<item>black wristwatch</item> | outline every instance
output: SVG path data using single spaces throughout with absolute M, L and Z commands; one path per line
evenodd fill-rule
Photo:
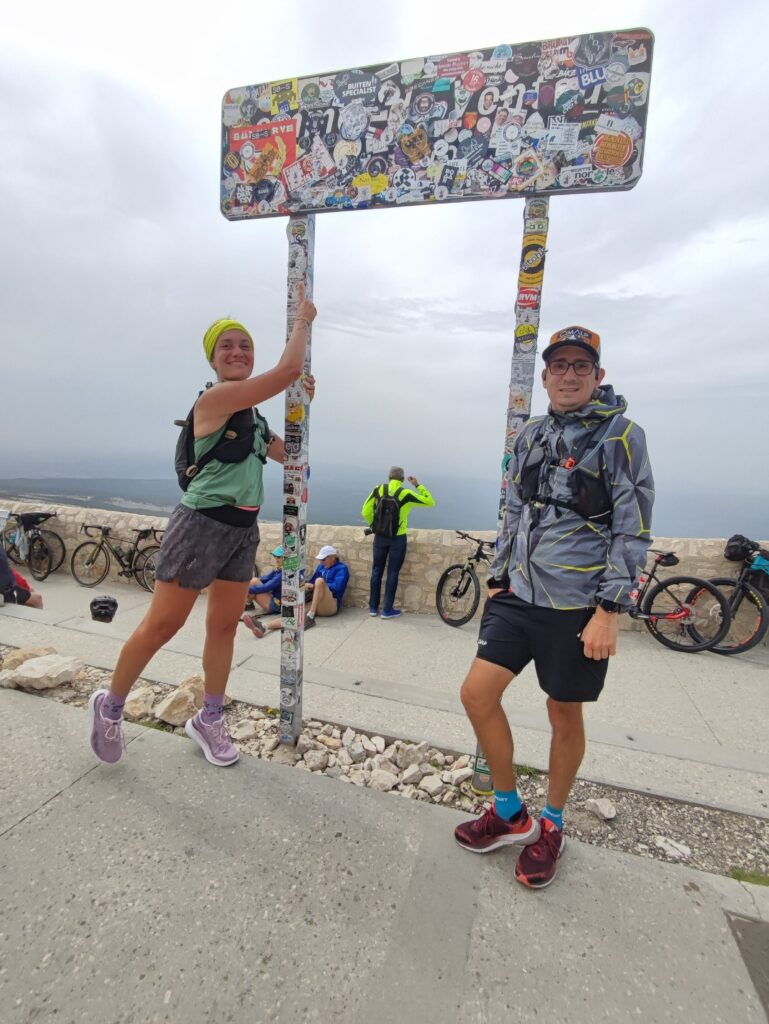
M 615 602 L 601 598 L 597 598 L 596 601 L 597 606 L 602 608 L 605 611 L 609 613 L 616 614 L 620 613 L 624 610 L 622 606 Z

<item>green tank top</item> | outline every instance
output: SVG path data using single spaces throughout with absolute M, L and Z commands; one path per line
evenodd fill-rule
M 266 456 L 267 445 L 261 432 L 258 428 L 254 438 L 254 452 L 241 463 L 223 463 L 213 458 L 191 481 L 187 490 L 181 498 L 181 504 L 192 509 L 202 509 L 223 506 L 255 507 L 261 505 L 264 499 L 263 480 L 263 464 L 258 455 Z M 226 427 L 226 423 L 214 433 L 195 440 L 194 449 L 196 461 L 218 442 Z

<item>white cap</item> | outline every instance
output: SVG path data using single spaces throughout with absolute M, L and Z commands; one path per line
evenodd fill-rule
M 330 545 L 324 545 L 320 550 L 316 556 L 315 555 L 316 560 L 322 560 L 330 556 L 337 556 L 338 554 L 337 549 Z

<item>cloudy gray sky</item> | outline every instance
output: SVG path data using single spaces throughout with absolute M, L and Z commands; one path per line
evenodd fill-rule
M 285 219 L 228 224 L 218 210 L 220 102 L 227 87 L 407 57 L 644 24 L 656 34 L 644 176 L 630 193 L 553 198 L 542 308 L 542 334 L 576 321 L 601 332 L 608 381 L 629 399 L 631 415 L 646 428 L 659 490 L 683 510 L 688 500 L 745 496 L 752 523 L 767 523 L 769 194 L 767 133 L 760 127 L 769 15 L 763 2 L 687 5 L 661 2 L 523 5 L 506 2 L 422 4 L 399 0 L 368 7 L 357 2 L 203 5 L 139 0 L 116 13 L 105 4 L 43 0 L 33 5 L 4 5 L 0 58 L 0 268 L 3 434 L 0 475 L 163 475 L 176 437 L 171 421 L 184 413 L 207 376 L 200 338 L 208 322 L 222 314 L 241 318 L 255 332 L 258 366 L 274 364 L 284 340 L 286 254 Z M 502 454 L 523 203 L 510 201 L 317 217 L 313 366 L 320 385 L 312 416 L 312 462 L 383 467 L 396 460 L 427 481 L 431 472 L 495 479 Z M 266 413 L 278 425 L 282 403 L 274 399 Z M 544 409 L 542 387 L 535 388 L 534 412 Z

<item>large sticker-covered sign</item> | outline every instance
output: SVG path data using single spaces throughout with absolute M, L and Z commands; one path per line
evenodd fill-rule
M 642 168 L 653 44 L 652 32 L 638 28 L 426 57 L 231 89 L 223 100 L 221 209 L 232 220 L 305 213 L 525 196 L 626 190 L 637 184 Z

